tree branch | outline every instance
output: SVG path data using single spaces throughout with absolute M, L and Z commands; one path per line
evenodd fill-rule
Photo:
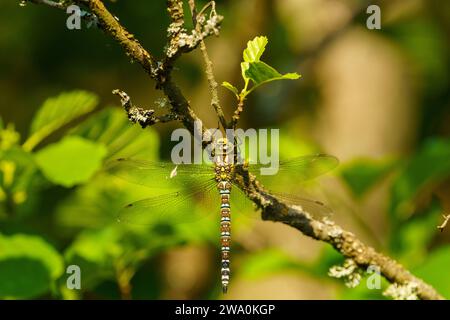
M 382 275 L 390 282 L 402 285 L 406 285 L 411 283 L 415 285 L 417 296 L 422 299 L 429 299 L 434 300 L 443 298 L 433 287 L 413 275 L 401 265 L 392 259 L 376 251 L 371 247 L 365 244 L 352 233 L 345 230 L 330 220 L 321 221 L 313 219 L 311 215 L 302 208 L 298 206 L 291 206 L 285 203 L 265 190 L 252 174 L 250 174 L 243 165 L 236 167 L 238 174 L 237 179 L 239 186 L 244 192 L 262 211 L 262 219 L 277 222 L 281 222 L 297 229 L 305 235 L 317 240 L 328 243 L 344 256 L 354 261 L 360 268 L 365 269 L 372 264 L 379 267 Z
M 413 275 L 396 261 L 375 251 L 372 247 L 367 246 L 352 233 L 345 230 L 330 220 L 320 221 L 313 219 L 309 213 L 299 206 L 291 206 L 272 195 L 263 188 L 254 176 L 250 174 L 244 166 L 236 166 L 236 181 L 247 197 L 255 203 L 262 211 L 262 219 L 284 223 L 295 228 L 311 238 L 331 244 L 334 248 L 344 256 L 353 260 L 361 269 L 371 265 L 379 266 L 382 274 L 389 282 L 401 285 L 413 285 L 419 298 L 424 299 L 444 299 L 440 294 L 432 287 Z M 195 122 L 201 122 L 192 109 L 189 103 L 177 85 L 172 81 L 170 74 L 176 59 L 182 53 L 191 51 L 199 45 L 206 36 L 217 33 L 222 17 L 216 15 L 203 23 L 200 34 L 195 30 L 189 35 L 184 28 L 184 16 L 181 0 L 167 0 L 167 6 L 172 22 L 168 29 L 169 39 L 169 45 L 162 63 L 158 62 L 149 52 L 145 50 L 134 36 L 126 30 L 106 8 L 100 0 L 74 0 L 75 3 L 85 5 L 99 18 L 99 27 L 118 42 L 123 48 L 126 54 L 134 60 L 139 62 L 143 68 L 157 82 L 157 88 L 162 90 L 167 96 L 171 106 L 171 114 L 176 115 L 187 129 L 194 134 Z M 165 122 L 162 118 L 156 121 L 153 117 L 152 110 L 145 110 L 133 106 L 128 96 L 123 92 L 115 89 L 114 93 L 121 96 L 122 104 L 131 120 L 140 123 L 155 122 Z M 43 4 L 61 9 L 61 3 L 47 0 L 28 0 L 34 3 Z M 239 119 L 243 106 L 239 106 L 233 117 Z M 199 22 L 199 15 L 195 14 L 195 19 Z
M 128 118 L 131 122 L 140 124 L 142 128 L 158 123 L 164 123 L 179 119 L 176 114 L 172 113 L 160 116 L 154 116 L 155 111 L 153 109 L 149 110 L 137 107 L 133 105 L 129 96 L 125 92 L 118 89 L 112 90 L 112 93 L 121 97 L 121 103 L 128 115 Z

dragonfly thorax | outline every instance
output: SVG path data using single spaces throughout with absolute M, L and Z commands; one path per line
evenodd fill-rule
M 233 164 L 229 163 L 225 163 L 221 162 L 222 163 L 215 163 L 214 168 L 215 176 L 215 180 L 220 183 L 221 182 L 228 182 L 229 185 L 231 180 L 232 181 L 234 173 L 234 168 Z

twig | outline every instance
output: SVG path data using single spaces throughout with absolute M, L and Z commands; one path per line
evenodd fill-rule
M 440 225 L 436 227 L 442 232 L 448 223 L 450 219 L 450 214 L 447 215 L 443 214 L 444 221 L 442 221 L 444 222 Z
M 196 7 L 195 0 L 188 0 L 188 2 L 190 9 L 192 17 L 192 20 L 194 27 L 197 25 L 197 11 Z
M 196 18 L 196 24 L 194 29 L 189 34 L 184 25 L 184 21 L 183 0 L 167 0 L 168 11 L 172 21 L 168 28 L 168 32 L 169 42 L 166 51 L 166 57 L 163 63 L 163 69 L 171 66 L 176 58 L 183 53 L 189 52 L 193 50 L 207 37 L 211 35 L 218 35 L 220 27 L 223 17 L 219 15 L 215 14 L 210 15 L 209 19 L 199 19 L 203 16 L 200 13 Z
M 64 10 L 67 8 L 67 5 L 58 1 L 44 0 L 25 0 L 21 3 L 25 4 L 27 1 L 33 3 L 38 4 L 42 4 L 59 9 Z
M 229 127 L 235 129 L 240 118 L 240 116 L 244 109 L 244 99 L 240 97 L 239 96 L 237 105 L 232 117 L 232 119 L 229 125 Z
M 440 294 L 432 287 L 413 275 L 397 262 L 366 245 L 352 233 L 345 230 L 331 221 L 319 221 L 314 219 L 303 208 L 296 206 L 290 206 L 268 193 L 250 173 L 242 166 L 236 166 L 236 181 L 247 197 L 255 203 L 262 211 L 263 220 L 282 222 L 295 228 L 307 236 L 330 244 L 344 256 L 352 260 L 361 268 L 374 265 L 379 267 L 383 276 L 392 283 L 403 285 L 413 284 L 416 289 L 418 297 L 422 299 L 444 299 Z M 181 29 L 175 32 L 173 30 L 169 31 L 169 43 L 178 48 L 173 55 L 167 55 L 162 64 L 158 63 L 140 44 L 130 33 L 126 31 L 108 11 L 100 0 L 75 0 L 76 3 L 87 5 L 94 14 L 98 16 L 101 28 L 121 44 L 127 54 L 132 58 L 140 63 L 144 69 L 148 73 L 156 80 L 158 88 L 162 89 L 168 98 L 171 105 L 171 111 L 181 119 L 185 127 L 194 133 L 194 123 L 200 120 L 195 114 L 179 88 L 173 82 L 169 75 L 176 57 L 183 52 L 189 51 L 199 44 L 203 36 L 197 38 L 197 43 L 193 48 L 182 45 L 173 38 L 180 40 Z M 182 1 L 176 0 L 168 0 L 167 2 L 172 21 L 170 28 L 182 28 L 180 23 L 183 19 L 182 8 Z M 202 34 L 211 34 L 217 32 L 220 19 L 215 19 L 204 25 Z M 132 110 L 131 102 L 123 95 L 124 109 Z M 238 110 L 235 116 L 239 117 L 242 110 Z
M 139 123 L 142 128 L 153 125 L 157 123 L 164 123 L 179 119 L 177 115 L 172 113 L 160 116 L 154 116 L 155 111 L 153 109 L 149 110 L 137 107 L 133 105 L 130 98 L 126 92 L 116 89 L 111 92 L 114 94 L 120 96 L 122 105 L 127 113 L 129 120 L 134 123 Z
M 200 42 L 200 48 L 205 64 L 205 70 L 211 94 L 211 106 L 213 107 L 224 130 L 227 129 L 227 125 L 228 125 L 223 112 L 218 95 L 218 84 L 215 79 L 213 71 L 212 62 L 208 54 L 205 42 L 202 39 Z M 205 10 L 205 8 L 211 6 L 211 15 L 217 15 L 215 8 L 215 2 L 213 1 L 209 2 L 198 14 L 196 9 L 195 0 L 189 0 L 190 10 L 191 8 L 192 19 L 197 32 L 201 32 L 201 24 L 198 20 L 202 21 L 205 19 L 203 13 Z

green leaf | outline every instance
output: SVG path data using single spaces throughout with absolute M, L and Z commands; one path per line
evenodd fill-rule
M 246 74 L 247 71 L 249 67 L 249 63 L 247 62 L 241 62 L 241 68 L 242 76 L 247 86 L 247 84 L 249 80 L 249 79 Z
M 392 216 L 397 218 L 408 217 L 414 209 L 413 200 L 421 191 L 434 184 L 436 184 L 450 177 L 450 139 L 433 139 L 427 141 L 418 153 L 408 162 L 395 182 L 391 190 L 392 198 L 389 211 Z
M 255 39 L 248 41 L 246 49 L 244 49 L 243 54 L 243 60 L 244 60 L 241 64 L 242 77 L 247 83 L 248 79 L 246 73 L 249 67 L 249 62 L 255 62 L 260 61 L 260 58 L 265 50 L 266 44 L 267 46 L 268 41 L 267 37 L 263 36 L 253 38 Z
M 243 56 L 244 62 L 255 62 L 260 60 L 260 58 L 265 50 L 266 44 L 267 46 L 268 41 L 267 37 L 263 36 L 258 36 L 260 37 L 256 37 L 252 40 L 248 41 L 247 46 L 247 47 L 243 52 Z
M 103 159 L 107 152 L 106 148 L 102 144 L 98 144 L 79 137 L 65 137 L 62 141 L 48 146 L 40 151 L 34 156 L 38 166 L 46 177 L 46 178 L 54 183 L 68 187 L 88 181 L 95 172 L 101 167 Z
M 365 159 L 358 159 L 342 167 L 340 174 L 344 181 L 349 187 L 351 191 L 357 198 L 361 198 L 363 196 L 390 172 L 391 172 L 395 164 L 392 160 L 376 161 Z
M 429 256 L 425 264 L 414 270 L 414 274 L 425 280 L 425 281 L 431 285 L 441 294 L 446 298 L 450 300 L 450 277 L 447 276 L 450 264 L 450 245 L 446 245 L 433 251 Z
M 290 80 L 294 80 L 299 79 L 300 75 L 296 73 L 288 73 L 283 75 L 270 66 L 265 63 L 260 61 L 260 62 L 249 63 L 249 66 L 245 73 L 247 78 L 252 80 L 254 82 L 254 86 L 250 90 L 246 92 L 246 96 L 247 95 L 256 88 L 263 84 L 273 81 L 286 79 Z
M 281 80 L 285 79 L 294 80 L 299 79 L 300 75 L 296 73 L 288 73 L 283 75 L 273 68 L 265 63 L 260 61 L 261 62 L 257 62 L 249 63 L 249 67 L 245 74 L 249 78 L 257 85 L 268 82 L 277 80 Z
M 234 86 L 228 82 L 224 81 L 223 83 L 222 81 L 222 86 L 226 88 L 232 92 L 237 96 L 238 96 L 239 92 L 238 94 L 238 89 Z
M 59 96 L 47 99 L 42 106 L 33 120 L 30 132 L 30 136 L 24 144 L 23 146 L 25 150 L 30 151 L 40 142 L 56 130 L 59 129 L 73 120 L 93 110 L 96 106 L 98 102 L 98 97 L 91 93 L 84 91 L 73 91 L 60 94 Z
M 276 70 L 274 68 L 263 62 L 260 59 L 265 50 L 268 40 L 266 36 L 259 36 L 248 42 L 247 47 L 243 52 L 243 62 L 241 62 L 241 68 L 242 76 L 245 82 L 245 85 L 238 98 L 244 99 L 252 90 L 263 84 L 271 81 L 287 79 L 295 80 L 301 76 L 296 73 L 281 74 Z M 250 79 L 253 81 L 254 85 L 250 90 L 247 90 Z M 230 87 L 229 89 L 235 92 Z
M 9 237 L 0 234 L 0 298 L 30 298 L 39 296 L 49 291 L 53 281 L 62 275 L 64 268 L 63 259 L 53 247 L 39 237 L 19 234 Z

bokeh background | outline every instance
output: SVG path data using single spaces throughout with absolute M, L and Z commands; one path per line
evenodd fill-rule
M 129 60 L 116 43 L 96 28 L 69 31 L 65 26 L 66 14 L 50 7 L 31 5 L 19 6 L 19 1 L 1 1 L 0 11 L 0 298 L 115 299 L 217 298 L 222 299 L 385 299 L 381 292 L 388 286 L 383 280 L 381 290 L 368 290 L 365 277 L 357 288 L 347 288 L 343 280 L 328 277 L 328 268 L 343 263 L 343 258 L 327 245 L 312 240 L 281 224 L 240 217 L 237 211 L 233 232 L 232 277 L 229 295 L 223 296 L 220 291 L 218 209 L 207 203 L 189 203 L 185 209 L 185 215 L 197 210 L 209 217 L 190 224 L 179 224 L 167 219 L 161 226 L 137 227 L 116 223 L 115 214 L 123 203 L 164 192 L 130 184 L 104 173 L 104 163 L 111 158 L 121 156 L 168 160 L 171 148 L 170 135 L 177 124 L 158 125 L 144 130 L 130 124 L 111 92 L 115 87 L 126 91 L 136 104 L 160 110 L 166 102 L 139 65 Z M 324 151 L 336 156 L 342 161 L 336 170 L 304 187 L 309 194 L 327 203 L 334 211 L 333 219 L 372 246 L 398 260 L 414 273 L 430 283 L 446 298 L 450 298 L 450 225 L 441 233 L 436 227 L 443 222 L 442 213 L 450 214 L 450 117 L 449 72 L 450 2 L 434 0 L 397 0 L 374 2 L 381 6 L 382 30 L 367 30 L 365 2 L 345 0 L 231 0 L 217 2 L 217 11 L 225 17 L 220 37 L 206 40 L 217 79 L 242 87 L 240 63 L 246 42 L 258 35 L 266 35 L 270 42 L 262 59 L 283 73 L 296 71 L 302 75 L 301 80 L 272 83 L 250 95 L 241 123 L 242 128 L 280 128 L 282 158 Z M 164 1 L 118 1 L 106 4 L 154 55 L 162 56 L 168 22 Z M 217 120 L 210 106 L 208 88 L 199 51 L 180 58 L 174 75 L 194 108 L 209 127 L 217 127 Z M 82 274 L 81 290 L 67 290 L 67 265 L 80 265 Z M 232 95 L 222 88 L 219 94 L 228 116 L 235 106 Z M 282 192 L 298 193 L 298 180 L 283 186 Z

